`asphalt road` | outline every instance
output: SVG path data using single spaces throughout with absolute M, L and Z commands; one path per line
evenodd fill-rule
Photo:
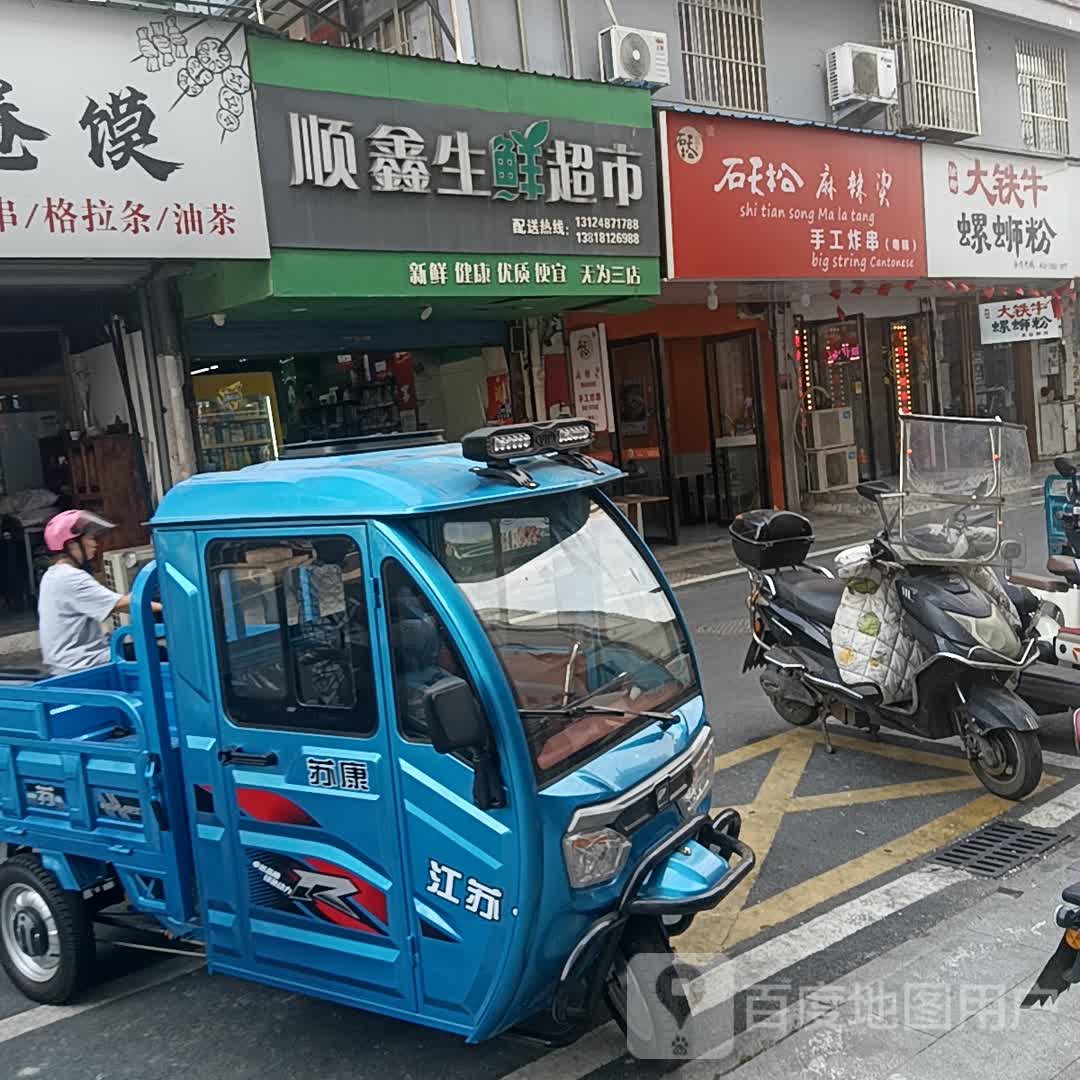
M 719 752 L 713 805 L 739 805 L 752 841 L 764 858 L 755 882 L 713 921 L 693 927 L 682 951 L 755 958 L 766 975 L 782 972 L 781 997 L 837 977 L 998 888 L 1002 882 L 965 876 L 946 887 L 924 888 L 926 855 L 948 839 L 1001 814 L 1014 817 L 1041 803 L 1050 826 L 1080 771 L 1051 764 L 1046 788 L 1022 809 L 986 797 L 971 781 L 957 750 L 888 736 L 877 744 L 857 734 L 830 757 L 816 736 L 788 727 L 774 714 L 752 675 L 739 674 L 746 646 L 744 578 L 735 575 L 680 590 L 680 601 L 696 641 Z M 62 1009 L 30 1006 L 0 975 L 0 1080 L 174 1080 L 197 1076 L 202 1080 L 311 1080 L 424 1076 L 532 1080 L 640 1075 L 608 1022 L 572 1048 L 551 1052 L 505 1038 L 471 1048 L 456 1038 L 319 1001 L 206 973 L 197 960 L 123 950 L 107 943 L 100 945 L 103 982 L 79 1004 Z M 1073 754 L 1069 728 L 1057 722 L 1044 731 L 1044 748 L 1067 762 Z M 1037 535 L 1042 521 L 1033 509 L 1029 535 Z

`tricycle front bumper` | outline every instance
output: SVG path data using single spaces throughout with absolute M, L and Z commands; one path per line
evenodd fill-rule
M 712 818 L 704 813 L 695 816 L 647 851 L 629 877 L 615 909 L 598 919 L 579 941 L 563 967 L 552 1003 L 552 1015 L 559 1025 L 587 1024 L 591 1018 L 609 971 L 625 924 L 633 917 L 678 917 L 680 930 L 685 928 L 694 915 L 715 906 L 751 872 L 756 862 L 753 851 L 738 839 L 742 821 L 737 811 L 728 808 Z M 730 865 L 731 857 L 738 856 L 738 864 Z

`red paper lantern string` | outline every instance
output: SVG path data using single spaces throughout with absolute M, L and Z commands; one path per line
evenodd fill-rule
M 915 284 L 915 280 L 909 280 L 904 282 L 903 287 L 906 291 L 911 292 L 914 288 Z
M 879 286 L 877 290 L 878 295 L 884 297 L 888 296 L 892 287 L 889 283 L 884 283 Z
M 1015 296 L 1019 298 L 1025 297 L 1025 290 L 1022 288 L 1015 288 Z
M 993 287 L 986 287 L 981 290 L 981 296 L 984 301 L 988 301 L 992 299 L 995 291 Z
M 853 296 L 859 296 L 864 292 L 864 287 L 862 284 L 858 284 L 853 287 L 851 291 Z
M 950 291 L 956 291 L 956 286 L 954 282 L 950 280 L 945 280 L 944 283 L 945 288 Z
M 842 321 L 846 320 L 847 315 L 843 309 L 837 304 L 836 311 L 837 320 Z
M 1063 310 L 1063 303 L 1061 298 L 1056 292 L 1051 295 L 1051 305 L 1053 314 L 1056 319 L 1061 319 Z
M 967 293 L 971 291 L 971 286 L 966 283 L 959 283 L 957 287 L 959 291 L 963 293 Z

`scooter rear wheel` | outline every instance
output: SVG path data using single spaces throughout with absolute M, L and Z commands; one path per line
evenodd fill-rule
M 1036 788 L 1042 778 L 1043 766 L 1042 751 L 1037 732 L 1008 729 L 997 729 L 987 733 L 984 737 L 989 744 L 993 755 L 991 759 L 979 757 L 972 760 L 971 767 L 977 778 L 992 793 L 1002 798 L 1013 800 L 1022 799 Z

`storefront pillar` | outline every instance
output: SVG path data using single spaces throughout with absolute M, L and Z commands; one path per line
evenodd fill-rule
M 147 287 L 154 362 L 149 365 L 151 382 L 158 380 L 158 399 L 163 412 L 165 453 L 162 457 L 163 469 L 167 467 L 170 484 L 188 478 L 198 470 L 186 392 L 186 370 L 180 328 L 172 293 L 172 280 L 168 277 L 153 277 Z

